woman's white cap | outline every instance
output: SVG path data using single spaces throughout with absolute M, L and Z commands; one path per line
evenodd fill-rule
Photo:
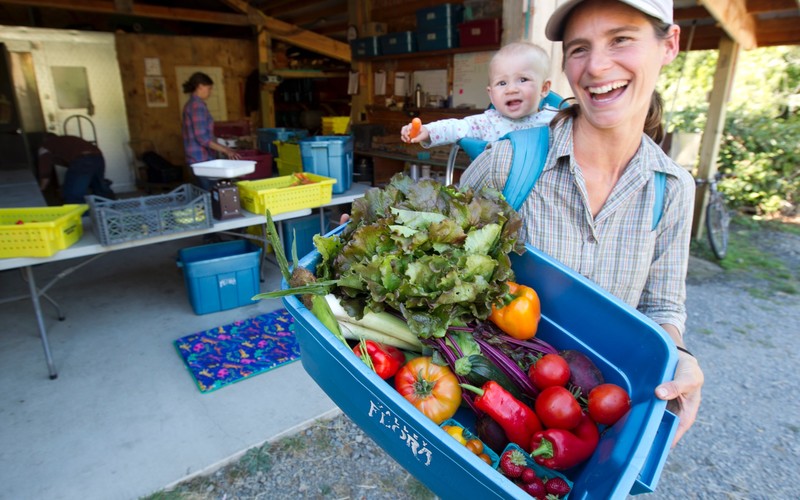
M 616 0 L 638 10 L 646 14 L 662 21 L 668 24 L 673 24 L 673 4 L 672 0 Z M 571 11 L 586 0 L 570 0 L 559 6 L 553 13 L 549 19 L 546 26 L 545 33 L 548 39 L 552 41 L 563 41 L 563 35 L 566 21 Z

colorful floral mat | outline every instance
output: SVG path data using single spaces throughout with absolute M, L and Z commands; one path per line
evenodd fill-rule
M 196 382 L 200 392 L 207 393 L 294 361 L 300 358 L 300 349 L 294 334 L 293 319 L 286 309 L 280 309 L 270 313 L 175 339 L 174 344 Z

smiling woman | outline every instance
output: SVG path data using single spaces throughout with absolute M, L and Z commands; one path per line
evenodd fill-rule
M 563 42 L 563 68 L 577 102 L 560 112 L 552 121 L 548 156 L 540 177 L 519 210 L 523 220 L 522 239 L 566 264 L 663 326 L 678 347 L 682 347 L 685 324 L 685 286 L 694 192 L 692 176 L 666 156 L 657 145 L 661 138 L 661 100 L 654 88 L 662 67 L 672 61 L 678 53 L 680 28 L 674 24 L 671 0 L 571 0 L 558 7 L 545 27 L 548 39 Z M 656 388 L 656 396 L 677 403 L 672 405 L 681 418 L 676 442 L 694 421 L 699 405 L 703 375 L 695 358 L 682 352 L 674 380 Z M 461 184 L 475 189 L 487 185 L 502 192 L 511 171 L 512 141 L 500 141 L 481 155 L 462 175 Z M 653 205 L 658 196 L 657 177 L 665 178 L 663 214 L 653 227 Z

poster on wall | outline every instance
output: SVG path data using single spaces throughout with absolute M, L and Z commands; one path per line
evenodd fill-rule
M 167 95 L 165 79 L 164 77 L 159 77 L 149 76 L 145 78 L 145 91 L 147 106 L 150 107 L 167 107 Z

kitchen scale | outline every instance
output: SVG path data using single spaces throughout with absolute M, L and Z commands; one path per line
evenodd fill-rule
M 255 172 L 256 161 L 242 160 L 230 160 L 219 159 L 210 161 L 195 163 L 191 165 L 195 175 L 217 181 L 210 191 L 213 217 L 218 220 L 225 220 L 233 218 L 242 217 L 238 188 L 232 181 L 235 178 Z

